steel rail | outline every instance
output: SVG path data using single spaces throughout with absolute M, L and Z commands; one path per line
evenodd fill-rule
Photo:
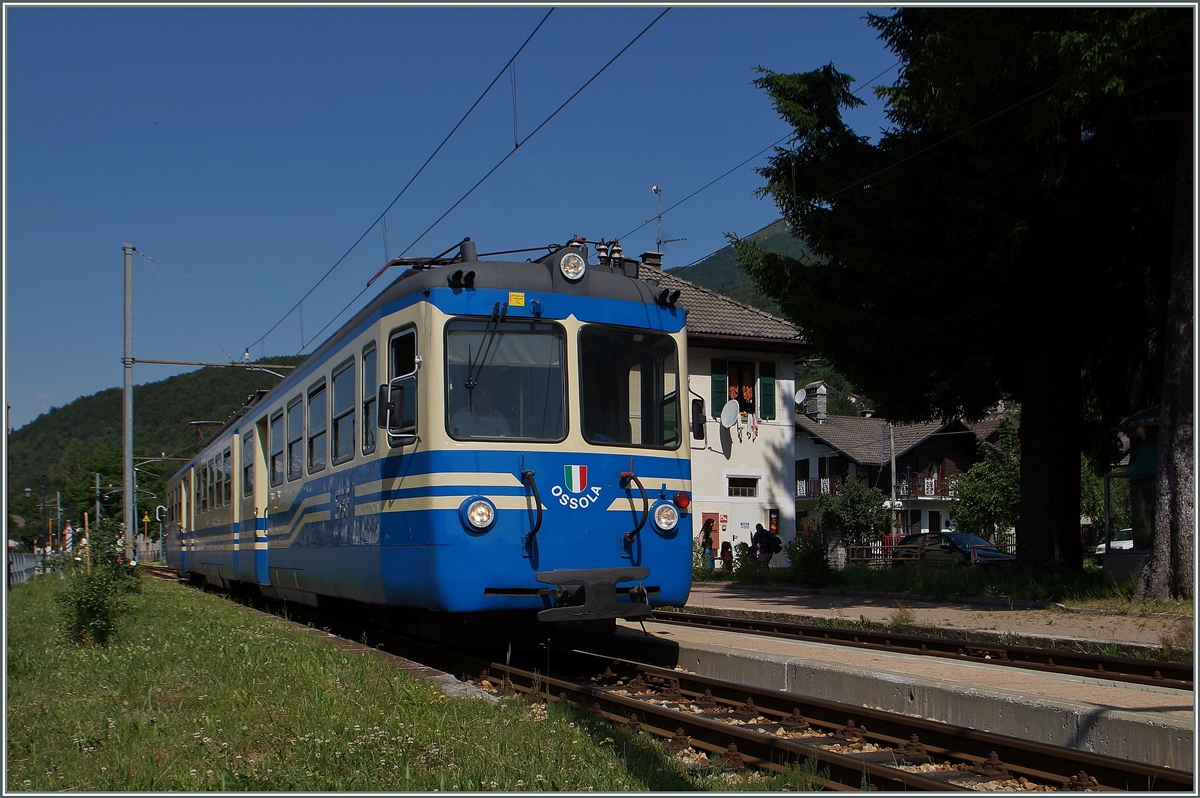
M 931 752 L 981 764 L 993 759 L 993 751 L 1011 772 L 1042 781 L 1065 782 L 1082 770 L 1097 779 L 1102 788 L 1124 791 L 1193 791 L 1193 773 L 998 734 L 891 712 L 775 691 L 762 690 L 730 682 L 642 664 L 630 663 L 653 678 L 675 681 L 683 694 L 703 695 L 707 689 L 714 698 L 734 706 L 744 704 L 749 697 L 758 708 L 786 718 L 796 710 L 812 725 L 830 729 L 846 728 L 852 720 L 865 737 L 891 745 L 911 741 L 913 733 L 919 736 L 918 742 Z
M 1102 678 L 1144 685 L 1193 690 L 1193 666 L 1180 663 L 1156 661 L 1017 646 L 961 641 L 877 631 L 861 630 L 699 613 L 655 610 L 648 621 L 787 639 L 946 658 L 961 661 L 1015 667 L 1051 673 Z
M 893 790 L 947 791 L 967 788 L 787 739 L 760 733 L 654 704 L 634 697 L 617 695 L 606 689 L 550 677 L 492 662 L 487 669 L 489 675 L 519 691 L 560 703 L 565 702 L 576 708 L 628 726 L 635 731 L 644 730 L 667 739 L 667 747 L 690 747 L 723 756 L 732 762 L 778 772 L 803 764 L 812 757 L 830 773 L 822 785 L 831 789 L 859 789 L 864 778 L 875 787 Z

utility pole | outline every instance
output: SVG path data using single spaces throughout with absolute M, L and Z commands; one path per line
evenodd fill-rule
M 124 427 L 124 494 L 125 558 L 127 563 L 133 559 L 132 537 L 136 529 L 136 496 L 134 484 L 133 457 L 133 258 L 134 246 L 126 242 L 123 246 L 124 256 L 124 356 L 123 360 L 124 376 L 123 405 Z
M 897 508 L 896 489 L 897 482 L 894 439 L 894 426 L 890 421 L 888 425 L 890 440 L 890 447 L 891 493 L 890 515 L 893 537 L 895 534 L 895 528 L 898 512 Z
M 95 498 L 96 512 L 95 519 L 98 530 L 101 517 L 101 491 L 100 478 L 101 476 L 99 472 L 95 472 Z

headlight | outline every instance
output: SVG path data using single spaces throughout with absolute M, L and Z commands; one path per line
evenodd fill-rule
M 483 500 L 477 500 L 468 507 L 467 514 L 468 520 L 475 528 L 482 529 L 490 526 L 494 519 L 494 509 L 489 503 Z
M 496 512 L 494 504 L 486 498 L 479 496 L 473 496 L 466 500 L 460 507 L 462 521 L 469 531 L 476 532 L 488 531 L 494 524 Z
M 560 271 L 566 279 L 573 282 L 579 280 L 584 274 L 586 270 L 586 263 L 580 255 L 571 251 L 565 255 L 560 259 L 559 264 Z
M 653 515 L 656 526 L 664 531 L 669 531 L 674 529 L 678 523 L 679 519 L 679 515 L 678 511 L 674 505 L 669 503 L 661 503 L 654 508 Z

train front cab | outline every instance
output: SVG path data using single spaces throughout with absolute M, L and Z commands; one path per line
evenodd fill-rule
M 433 627 L 458 629 L 468 621 L 496 621 L 505 615 L 561 623 L 643 616 L 651 605 L 685 604 L 691 578 L 690 467 L 681 418 L 680 386 L 686 386 L 686 351 L 681 317 L 665 316 L 657 328 L 647 325 L 645 311 L 605 321 L 583 321 L 570 311 L 555 319 L 546 307 L 539 317 L 520 305 L 486 315 L 471 313 L 483 303 L 439 302 L 435 293 L 425 336 L 412 327 L 389 330 L 389 385 L 380 395 L 388 447 L 378 494 L 360 497 L 379 500 L 383 578 L 391 602 L 426 606 L 436 612 L 423 618 L 425 633 L 441 637 Z M 410 581 L 419 581 L 421 596 L 407 593 Z

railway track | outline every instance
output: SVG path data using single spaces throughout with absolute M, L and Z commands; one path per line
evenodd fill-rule
M 848 646 L 858 648 L 915 654 L 969 662 L 980 662 L 1052 673 L 1103 678 L 1117 681 L 1187 690 L 1193 690 L 1193 666 L 1185 664 L 986 643 L 975 643 L 901 634 L 686 612 L 655 610 L 649 619 L 655 622 L 787 639 Z
M 552 674 L 487 659 L 366 626 L 355 616 L 325 614 L 311 607 L 286 605 L 290 619 L 338 634 L 353 648 L 369 647 L 416 662 L 408 670 L 429 675 L 432 668 L 458 675 L 490 692 L 524 693 L 531 702 L 564 705 L 602 717 L 632 734 L 653 734 L 689 767 L 755 768 L 774 772 L 815 763 L 818 783 L 831 791 L 871 789 L 925 791 L 1037 791 L 1041 790 L 1193 792 L 1193 773 L 1009 737 L 897 713 L 765 690 L 587 652 L 557 656 Z M 156 567 L 146 569 L 156 578 L 177 579 L 174 570 Z M 254 604 L 278 610 L 284 602 L 257 599 Z
M 590 655 L 606 663 L 603 673 L 587 679 L 556 678 L 496 663 L 488 663 L 479 678 L 529 694 L 533 700 L 563 703 L 625 725 L 632 733 L 648 732 L 664 739 L 667 749 L 695 751 L 710 759 L 720 757 L 727 765 L 777 771 L 814 759 L 828 789 L 868 789 L 935 791 L 1028 791 L 1054 789 L 1089 791 L 1192 791 L 1193 774 L 877 710 L 762 690 L 682 672 Z

